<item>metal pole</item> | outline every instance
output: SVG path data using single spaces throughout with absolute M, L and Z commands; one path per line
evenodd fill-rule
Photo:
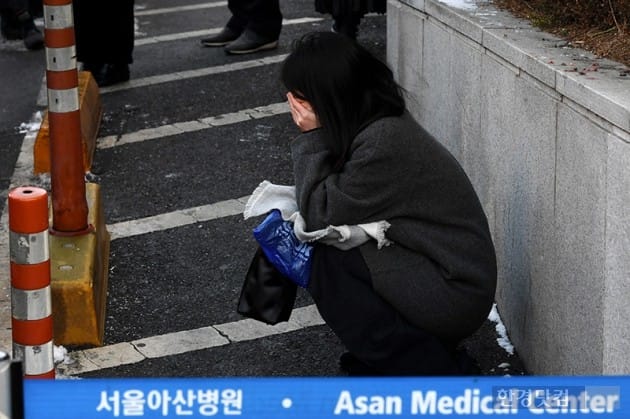
M 22 378 L 22 370 L 20 362 L 12 361 L 7 353 L 0 351 L 0 419 L 8 418 L 15 419 L 23 419 L 24 415 L 23 385 Z
M 47 69 L 46 73 L 48 93 L 48 112 L 51 160 L 51 179 L 53 218 L 52 234 L 79 235 L 89 232 L 88 217 L 83 159 L 79 105 L 79 95 L 72 0 L 43 0 L 45 30 L 44 34 L 46 49 Z
M 24 375 L 28 378 L 54 378 L 53 333 L 51 290 L 51 280 L 49 248 L 48 195 L 44 189 L 32 187 L 20 187 L 10 191 L 8 200 L 10 235 L 9 239 L 10 253 L 12 328 L 13 358 L 24 362 Z

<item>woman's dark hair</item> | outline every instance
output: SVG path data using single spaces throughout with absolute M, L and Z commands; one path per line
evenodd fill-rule
M 352 141 L 359 131 L 372 121 L 385 116 L 399 116 L 404 112 L 405 104 L 400 88 L 394 80 L 391 70 L 355 41 L 343 35 L 330 32 L 312 32 L 295 41 L 291 53 L 284 62 L 281 73 L 281 79 L 287 90 L 297 96 L 310 102 L 319 119 L 325 139 L 334 155 L 336 169 L 340 169 L 347 157 Z

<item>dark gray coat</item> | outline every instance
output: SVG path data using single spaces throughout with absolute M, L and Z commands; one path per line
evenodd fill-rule
M 360 132 L 354 140 L 349 158 L 340 172 L 333 172 L 330 154 L 318 129 L 298 136 L 291 144 L 298 206 L 310 231 L 331 225 L 350 225 L 385 220 L 392 224 L 386 235 L 395 244 L 378 250 L 373 242 L 361 246 L 361 252 L 370 270 L 375 290 L 413 324 L 438 336 L 456 339 L 464 337 L 475 331 L 483 322 L 491 309 L 496 285 L 496 259 L 486 217 L 471 183 L 456 159 L 409 115 L 386 117 L 373 122 Z

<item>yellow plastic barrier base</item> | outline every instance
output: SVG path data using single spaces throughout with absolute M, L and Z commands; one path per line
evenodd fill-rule
M 96 184 L 86 184 L 86 195 L 89 209 L 88 222 L 94 226 L 94 231 L 80 236 L 66 237 L 55 235 L 50 236 L 51 283 L 54 332 L 54 342 L 58 345 L 90 345 L 101 346 L 103 342 L 108 275 L 110 236 L 105 225 L 100 195 L 100 187 Z
M 102 106 L 98 86 L 95 81 L 90 72 L 82 71 L 78 73 L 79 107 L 81 126 L 81 137 L 82 141 L 84 170 L 89 171 L 91 167 L 93 156 L 96 146 L 96 141 L 101 120 L 102 114 Z M 50 141 L 49 132 L 48 113 L 46 110 L 34 144 L 34 161 L 33 168 L 34 174 L 46 173 L 50 172 Z

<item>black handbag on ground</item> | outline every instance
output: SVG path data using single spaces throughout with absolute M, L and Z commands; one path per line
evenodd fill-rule
M 260 246 L 254 256 L 248 269 L 236 310 L 242 315 L 272 325 L 288 320 L 292 311 L 295 301 L 297 290 L 297 285 L 278 271 L 267 259 Z

